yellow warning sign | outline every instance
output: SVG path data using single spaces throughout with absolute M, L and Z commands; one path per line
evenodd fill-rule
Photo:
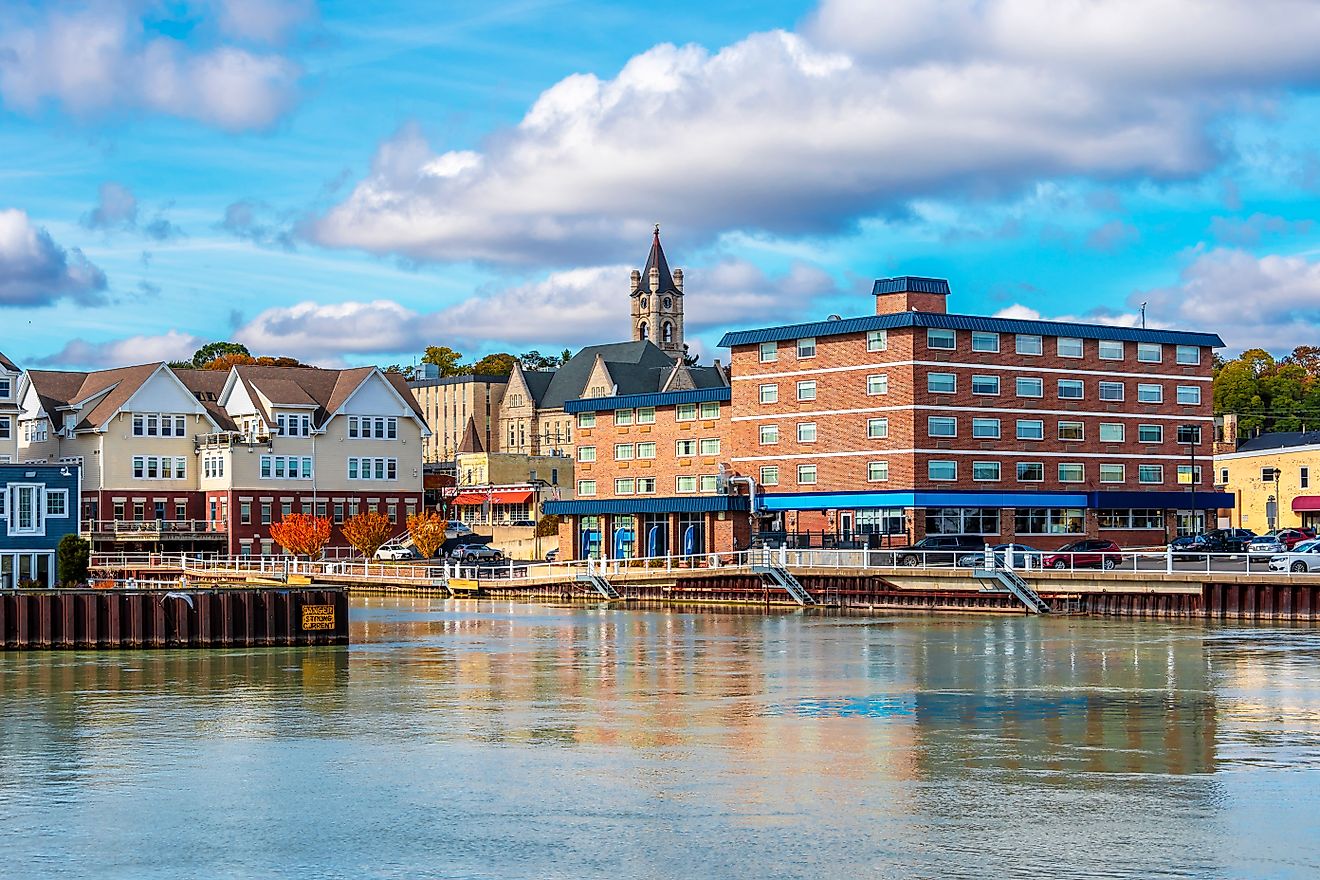
M 335 609 L 333 605 L 303 605 L 302 610 L 302 627 L 303 631 L 331 630 L 335 629 Z

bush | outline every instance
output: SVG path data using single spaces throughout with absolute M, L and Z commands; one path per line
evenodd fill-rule
M 81 584 L 88 580 L 90 557 L 90 543 L 75 534 L 67 534 L 59 542 L 57 553 L 58 559 L 58 581 L 66 585 Z
M 534 537 L 546 537 L 557 536 L 560 522 L 560 515 L 543 515 L 539 521 L 534 532 Z

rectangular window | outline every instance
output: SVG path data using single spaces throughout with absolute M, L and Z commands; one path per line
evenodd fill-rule
M 1020 508 L 1014 511 L 1015 532 L 1020 535 L 1045 534 L 1082 534 L 1085 530 L 1084 510 L 1064 508 Z
M 635 493 L 635 483 L 634 479 L 628 478 L 620 478 L 615 480 L 614 487 L 614 493 L 617 495 L 631 495 Z
M 1200 347 L 1188 345 L 1176 345 L 1176 363 L 1180 365 L 1199 365 L 1200 361 Z
M 999 439 L 1001 434 L 1001 426 L 1000 419 L 996 418 L 973 418 L 972 423 L 972 436 L 976 439 Z
M 1163 471 L 1163 467 L 1159 465 L 1150 465 L 1142 464 L 1138 466 L 1138 479 L 1141 484 L 1160 484 L 1164 482 Z
M 614 459 L 620 461 L 628 461 L 633 459 L 635 450 L 633 444 L 616 444 L 614 448 Z
M 714 456 L 720 453 L 721 442 L 719 438 L 702 438 L 699 443 L 700 454 L 704 456 Z
M 1098 353 L 1099 359 L 1106 360 L 1123 360 L 1125 356 L 1124 347 L 1124 342 L 1116 340 L 1100 340 L 1098 343 Z
M 594 428 L 596 424 L 596 412 L 582 412 L 577 415 L 577 421 L 578 427 L 587 429 Z
M 994 461 L 975 461 L 972 466 L 972 477 L 974 481 L 1000 481 L 1001 467 L 1000 462 Z
M 1138 425 L 1138 441 L 1142 443 L 1163 443 L 1163 426 L 1159 425 Z
M 758 350 L 759 361 L 762 363 L 772 363 L 777 361 L 777 353 L 778 345 L 776 341 L 760 342 Z
M 1199 405 L 1201 402 L 1201 388 L 1198 386 L 1177 386 L 1176 395 L 1177 403 L 1188 405 Z
M 797 396 L 797 401 L 814 401 L 816 398 L 816 386 L 817 384 L 815 380 L 805 380 L 796 382 Z
M 1102 484 L 1107 483 L 1121 483 L 1125 482 L 1125 465 L 1121 464 L 1100 464 L 1099 469 L 1099 479 Z
M 696 455 L 696 439 L 681 439 L 676 442 L 676 455 L 679 457 L 690 457 Z
M 935 438 L 952 438 L 957 436 L 957 423 L 956 418 L 950 417 L 928 417 L 928 436 Z
M 676 479 L 676 491 L 680 493 L 693 493 L 697 491 L 697 478 L 694 476 L 678 476 Z
M 1137 387 L 1137 399 L 1139 403 L 1148 403 L 1153 404 L 1162 403 L 1163 397 L 1163 386 L 1158 384 L 1141 384 L 1139 383 Z
M 760 483 L 764 486 L 774 486 L 779 484 L 779 470 L 778 466 L 764 466 L 760 468 Z
M 1162 360 L 1162 345 L 1157 343 L 1138 343 L 1137 348 L 1137 361 L 1143 363 L 1160 363 Z
M 1043 463 L 1035 462 L 1018 462 L 1016 465 L 1016 473 L 1018 482 L 1042 482 L 1044 478 L 1044 468 Z
M 652 477 L 646 478 L 637 478 L 636 483 L 637 494 L 655 494 L 656 488 L 656 478 Z
M 1098 517 L 1099 529 L 1165 529 L 1164 511 L 1160 509 L 1118 509 L 1100 511 Z
M 272 513 L 273 503 L 269 500 L 263 500 L 260 505 L 261 509 L 261 524 L 268 525 L 272 523 Z
M 804 338 L 797 340 L 797 357 L 801 359 L 813 357 L 816 355 L 816 338 Z
M 883 351 L 887 349 L 887 331 L 883 329 L 868 331 L 866 336 L 867 352 L 873 352 Z
M 956 378 L 955 374 L 949 373 L 927 373 L 927 382 L 928 392 L 933 393 L 956 393 Z
M 867 394 L 872 396 L 877 395 L 884 395 L 888 394 L 888 379 L 887 374 L 873 374 L 867 376 Z
M 797 483 L 800 485 L 814 485 L 817 481 L 817 466 L 813 464 L 809 465 L 798 465 L 797 470 Z
M 1062 337 L 1057 338 L 1057 353 L 1060 358 L 1079 358 L 1083 357 L 1083 342 L 1081 338 Z
M 1084 465 L 1079 463 L 1060 463 L 1058 466 L 1058 481 L 1064 483 L 1075 483 L 1084 482 L 1085 476 Z
M 1299 468 L 1299 488 L 1305 489 L 1309 488 L 1309 467 L 1304 466 Z
M 1226 486 L 1229 482 L 1229 468 L 1221 468 L 1219 472 L 1219 483 Z
M 579 497 L 596 495 L 597 488 L 595 480 L 579 480 L 577 483 L 577 494 Z
M 718 401 L 709 401 L 700 403 L 700 417 L 704 420 L 713 420 L 719 418 L 719 413 L 720 405 Z
M 887 417 L 867 418 L 867 435 L 868 439 L 886 439 L 889 435 L 889 421 Z
M 1082 380 L 1064 379 L 1057 382 L 1058 397 L 1062 399 L 1079 400 L 1084 398 L 1084 384 Z
M 634 412 L 630 409 L 622 409 L 620 410 L 615 410 L 613 416 L 613 422 L 615 426 L 630 426 L 633 424 Z
M 928 480 L 935 481 L 952 481 L 957 479 L 957 463 L 954 461 L 940 460 L 932 460 L 927 462 Z
M 697 408 L 695 404 L 690 403 L 686 404 L 677 404 L 675 411 L 675 415 L 676 421 L 688 421 L 695 420 L 697 416 Z
M 1023 377 L 1017 377 L 1015 381 L 1016 396 L 1022 398 L 1039 398 L 1043 396 L 1043 380 L 1039 378 Z
M 797 439 L 799 443 L 812 443 L 816 442 L 817 436 L 817 426 L 815 422 L 805 422 L 797 424 Z
M 889 477 L 889 465 L 887 461 L 874 461 L 868 463 L 867 470 L 867 477 L 869 482 L 881 482 L 888 481 Z
M 998 395 L 1000 392 L 1000 377 L 992 375 L 973 375 L 971 382 L 971 390 L 974 395 Z
M 1000 510 L 996 508 L 927 508 L 925 519 L 926 535 L 959 535 L 963 534 L 984 535 L 995 535 L 1000 533 Z
M 927 346 L 929 349 L 946 350 L 954 350 L 956 347 L 956 336 L 955 331 L 946 329 L 927 328 Z
M 778 384 L 768 383 L 759 385 L 759 402 L 762 404 L 773 404 L 778 402 Z
M 588 463 L 596 461 L 596 447 L 592 446 L 579 446 L 577 452 L 578 461 Z
M 973 352 L 981 352 L 998 353 L 1000 349 L 999 334 L 994 332 L 988 332 L 976 331 L 972 333 L 971 348 Z
M 10 416 L 0 416 L 0 439 L 11 439 L 12 435 L 12 421 Z
M 1190 465 L 1178 465 L 1176 478 L 1178 484 L 1183 485 L 1201 484 L 1202 469 L 1200 465 L 1196 465 L 1194 469 L 1195 476 L 1193 479 L 1193 467 Z
M 1124 400 L 1124 385 L 1120 382 L 1110 382 L 1102 381 L 1098 383 L 1098 396 L 1101 401 L 1120 402 Z
M 657 446 L 656 442 L 641 442 L 636 445 L 636 458 L 642 460 L 650 460 L 656 458 Z
M 1057 435 L 1059 440 L 1064 441 L 1080 441 L 1084 440 L 1084 426 L 1082 422 L 1076 421 L 1060 421 L 1057 426 Z
M 1016 425 L 1016 438 L 1019 440 L 1043 440 L 1043 420 L 1017 420 Z
M 636 409 L 636 423 L 640 425 L 655 423 L 656 413 L 654 407 L 644 407 Z
M 66 517 L 68 510 L 68 494 L 67 490 L 53 490 L 47 489 L 46 494 L 46 515 L 49 517 Z
M 1125 426 L 1120 423 L 1100 423 L 1099 428 L 1099 440 L 1103 443 L 1120 443 L 1124 442 L 1125 436 Z
M 1043 350 L 1043 342 L 1042 337 L 1038 335 L 1022 334 L 1016 335 L 1016 345 L 1015 350 L 1018 355 L 1041 355 Z

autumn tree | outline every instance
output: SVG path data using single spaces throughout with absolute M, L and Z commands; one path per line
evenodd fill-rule
M 518 360 L 514 355 L 503 352 L 488 354 L 476 362 L 472 367 L 472 372 L 478 375 L 501 376 L 509 376 Z
M 235 366 L 255 365 L 262 366 L 297 367 L 307 366 L 294 358 L 288 357 L 262 356 L 258 357 L 239 353 L 230 353 L 221 355 L 202 365 L 201 369 L 212 371 L 226 371 Z
M 319 556 L 325 544 L 330 540 L 331 524 L 328 519 L 300 513 L 291 513 L 284 516 L 280 522 L 273 523 L 270 528 L 271 538 L 290 554 L 306 556 L 310 559 Z
M 347 541 L 366 557 L 371 558 L 392 536 L 393 527 L 388 517 L 376 511 L 364 511 L 349 518 L 344 522 L 341 529 Z
M 250 351 L 243 344 L 227 341 L 218 341 L 205 344 L 194 353 L 191 363 L 193 367 L 200 368 L 222 356 L 231 355 L 239 355 L 250 356 Z
M 407 518 L 407 525 L 411 539 L 419 555 L 423 558 L 430 559 L 434 556 L 446 539 L 446 531 L 448 527 L 448 520 L 433 511 L 423 510 Z
M 462 364 L 463 355 L 447 346 L 428 346 L 421 360 L 425 363 L 432 364 L 438 367 L 441 376 L 455 376 L 468 374 L 472 370 Z

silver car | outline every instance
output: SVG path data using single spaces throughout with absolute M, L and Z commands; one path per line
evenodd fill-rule
M 1271 557 L 1268 565 L 1271 571 L 1286 571 L 1296 573 L 1300 573 L 1320 571 L 1320 538 L 1307 541 L 1300 542 L 1291 550 Z
M 1248 544 L 1247 551 L 1252 558 L 1272 557 L 1278 554 L 1286 553 L 1288 549 L 1287 545 L 1276 535 L 1264 535 L 1254 539 Z

